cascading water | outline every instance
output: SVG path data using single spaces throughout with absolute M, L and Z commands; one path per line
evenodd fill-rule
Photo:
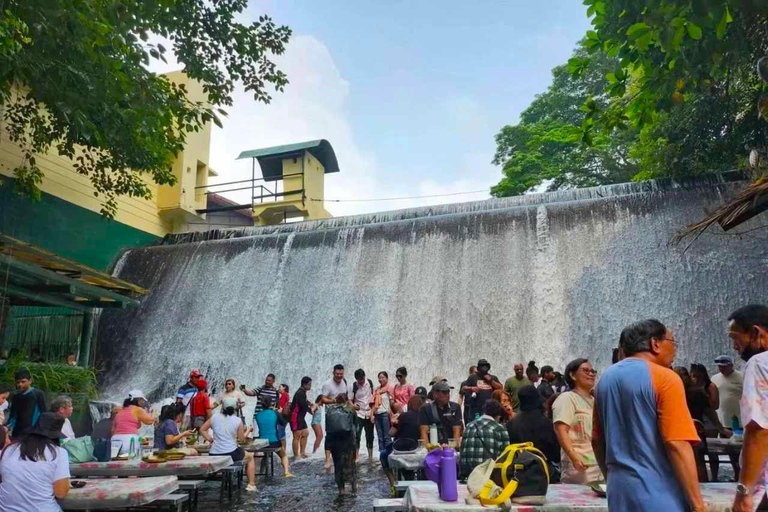
M 330 375 L 333 364 L 341 362 L 351 371 L 362 366 L 375 381 L 376 372 L 407 366 L 411 383 L 426 385 L 432 375 L 445 374 L 454 385 L 464 379 L 468 367 L 482 357 L 488 359 L 499 377 L 511 376 L 513 364 L 533 359 L 561 370 L 574 357 L 589 357 L 599 369 L 608 365 L 621 328 L 633 321 L 654 316 L 670 326 L 679 341 L 679 361 L 710 363 L 717 354 L 729 352 L 724 321 L 733 308 L 752 302 L 765 302 L 767 231 L 759 230 L 740 236 L 704 235 L 691 247 L 667 245 L 675 232 L 713 209 L 745 184 L 736 175 L 723 175 L 699 179 L 619 185 L 267 227 L 169 236 L 164 245 L 128 251 L 117 265 L 117 275 L 151 290 L 140 308 L 102 313 L 98 330 L 98 359 L 103 367 L 103 395 L 121 399 L 130 388 L 141 388 L 153 399 L 170 396 L 192 368 L 200 368 L 219 391 L 226 376 L 255 387 L 271 371 L 295 390 L 304 374 L 313 378 L 315 391 Z M 747 230 L 766 222 L 758 217 L 740 229 Z

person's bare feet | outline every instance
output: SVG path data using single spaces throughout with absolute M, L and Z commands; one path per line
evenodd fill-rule
M 292 478 L 295 476 L 291 473 L 285 473 L 284 476 L 286 478 Z

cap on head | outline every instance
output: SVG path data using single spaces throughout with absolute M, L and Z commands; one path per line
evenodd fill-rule
M 437 383 L 439 382 L 443 382 L 443 381 L 447 382 L 447 378 L 443 376 L 434 376 L 430 381 L 429 385 L 432 386 Z
M 447 382 L 443 381 L 437 381 L 432 387 L 432 391 L 445 392 L 450 392 L 451 388 L 451 386 L 449 386 Z
M 734 364 L 733 359 L 731 356 L 725 355 L 721 355 L 716 358 L 714 362 L 719 366 L 725 366 L 732 365 Z
M 479 368 L 482 366 L 486 366 L 489 370 L 491 366 L 489 362 L 485 359 L 479 359 L 476 366 Z
M 195 369 L 194 369 L 190 371 L 189 377 L 192 378 L 198 378 L 202 376 L 201 372 L 199 370 Z
M 137 389 L 133 389 L 135 390 L 131 390 L 128 394 L 129 399 L 133 400 L 134 399 L 140 398 L 146 400 L 146 398 L 142 391 Z
M 196 388 L 201 391 L 207 388 L 208 384 L 207 381 L 201 378 L 195 383 Z

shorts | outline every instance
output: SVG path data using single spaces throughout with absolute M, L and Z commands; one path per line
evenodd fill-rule
M 281 449 L 282 447 L 282 443 L 281 441 L 277 441 L 275 442 L 271 442 L 268 447 L 268 448 L 273 449 Z
M 229 453 L 211 453 L 208 455 L 215 456 L 230 456 L 234 462 L 238 462 L 243 460 L 245 456 L 245 451 L 239 446 L 236 450 Z
M 206 418 L 203 416 L 194 416 L 192 417 L 191 418 L 191 424 L 192 428 L 197 429 L 199 430 L 206 421 Z

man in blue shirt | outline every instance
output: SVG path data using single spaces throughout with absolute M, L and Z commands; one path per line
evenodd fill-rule
M 695 460 L 692 445 L 700 441 L 687 406 L 683 384 L 678 375 L 670 369 L 676 353 L 676 342 L 672 333 L 657 320 L 645 320 L 626 327 L 621 334 L 619 343 L 626 358 L 608 368 L 596 386 L 592 444 L 599 465 L 606 477 L 608 506 L 611 511 L 642 512 L 705 512 L 705 507 L 700 492 Z

